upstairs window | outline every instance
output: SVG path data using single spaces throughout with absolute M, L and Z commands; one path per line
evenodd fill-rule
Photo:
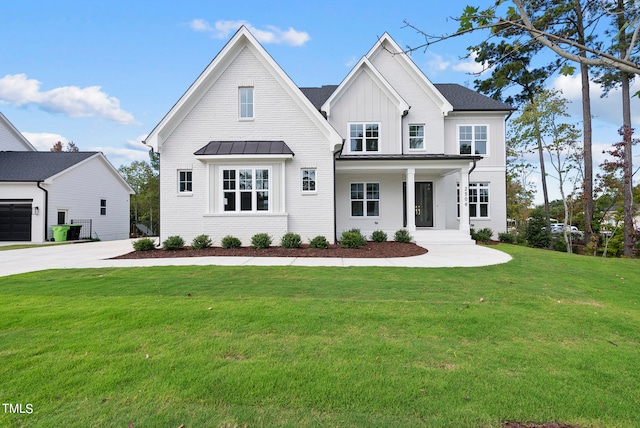
M 424 149 L 424 125 L 420 124 L 416 124 L 414 125 L 409 125 L 409 149 L 415 150 Z
M 316 169 L 302 169 L 301 173 L 302 175 L 302 193 L 316 193 Z
M 239 87 L 239 115 L 241 119 L 254 119 L 254 100 L 253 87 Z
M 487 147 L 488 129 L 488 125 L 463 125 L 459 127 L 459 142 L 460 154 L 467 154 L 484 155 L 488 154 Z
M 352 123 L 350 126 L 350 152 L 379 152 L 379 124 L 375 123 Z

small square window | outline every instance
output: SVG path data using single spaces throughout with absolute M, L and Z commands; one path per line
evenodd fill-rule
M 184 171 L 179 171 L 178 177 L 179 185 L 178 189 L 180 193 L 185 193 L 192 192 L 192 171 L 186 170 Z
M 316 169 L 302 169 L 302 191 L 306 193 L 316 193 Z

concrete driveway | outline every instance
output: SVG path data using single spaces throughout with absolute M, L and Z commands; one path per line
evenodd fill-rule
M 112 260 L 110 258 L 131 252 L 133 240 L 120 240 L 40 246 L 33 248 L 0 251 L 0 276 L 50 269 L 152 266 L 218 265 L 223 266 L 239 266 L 243 265 L 260 266 L 367 266 L 433 268 L 438 267 L 477 267 L 505 263 L 511 260 L 511 256 L 503 252 L 487 247 L 475 245 L 437 245 L 429 246 L 427 254 L 417 256 L 380 259 L 374 258 L 316 258 L 230 257 L 195 257 L 183 258 Z

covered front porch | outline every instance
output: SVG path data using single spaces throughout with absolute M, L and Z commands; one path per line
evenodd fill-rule
M 401 155 L 395 156 L 369 155 L 365 156 L 341 156 L 336 159 L 336 231 L 337 238 L 345 230 L 357 228 L 368 237 L 374 230 L 384 230 L 392 240 L 396 230 L 406 228 L 419 244 L 473 244 L 470 235 L 469 206 L 469 176 L 480 156 L 432 155 Z

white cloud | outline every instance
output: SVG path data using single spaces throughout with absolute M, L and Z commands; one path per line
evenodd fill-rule
M 63 148 L 70 140 L 63 136 L 59 134 L 51 133 L 38 133 L 22 132 L 25 138 L 39 151 L 49 151 L 53 146 L 53 145 L 59 141 L 63 143 Z
M 247 27 L 260 43 L 271 44 L 286 44 L 292 46 L 301 46 L 311 39 L 309 33 L 302 31 L 298 31 L 291 27 L 284 31 L 277 26 L 267 25 L 265 29 L 259 29 L 253 26 L 249 22 L 242 20 L 232 21 L 218 20 L 212 26 L 207 20 L 197 18 L 191 21 L 190 26 L 193 31 L 208 33 L 214 38 L 221 39 L 226 39 L 243 25 Z
M 438 72 L 447 70 L 451 65 L 451 61 L 445 60 L 443 56 L 429 51 L 427 51 L 427 55 L 429 58 L 426 63 L 428 69 L 434 72 Z
M 62 113 L 72 117 L 96 117 L 110 120 L 122 124 L 137 124 L 132 114 L 120 108 L 120 101 L 116 98 L 110 96 L 101 90 L 100 86 L 91 86 L 84 88 L 73 86 L 65 86 L 46 91 L 40 89 L 41 83 L 37 80 L 28 78 L 26 74 L 16 74 L 14 75 L 7 75 L 0 79 L 0 103 L 12 104 L 16 106 L 29 105 L 36 105 L 44 110 L 56 113 Z
M 460 71 L 472 74 L 480 74 L 484 71 L 486 66 L 484 63 L 480 63 L 476 62 L 477 52 L 473 51 L 470 55 L 465 61 L 458 63 L 452 67 L 456 71 Z

